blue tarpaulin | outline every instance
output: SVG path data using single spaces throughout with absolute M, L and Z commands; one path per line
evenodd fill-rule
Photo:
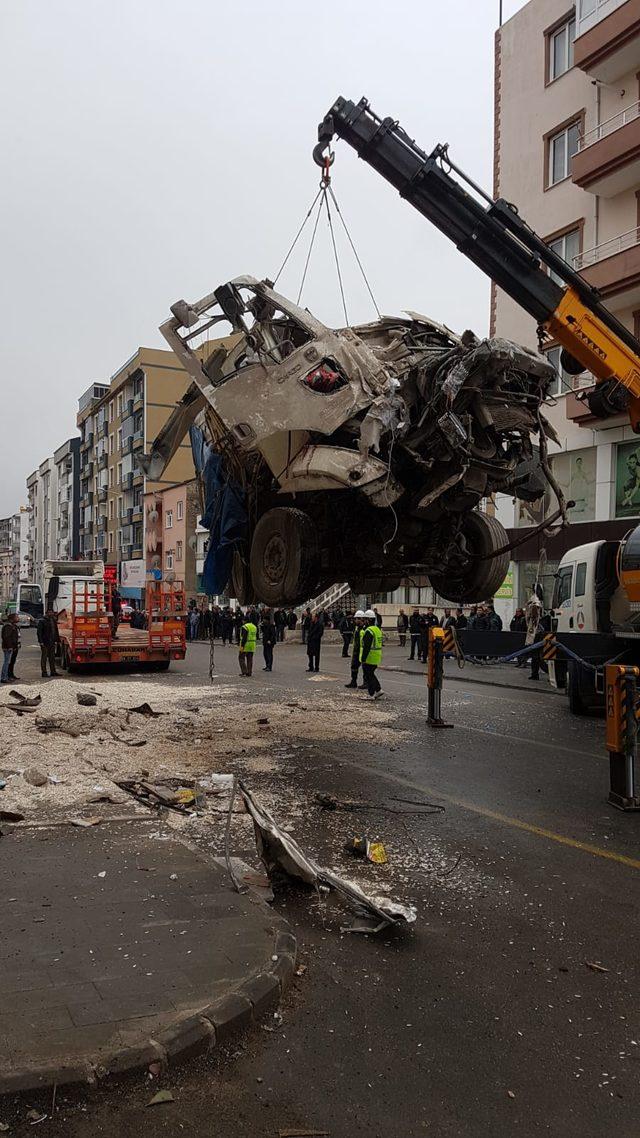
M 227 475 L 221 457 L 206 440 L 200 427 L 191 426 L 190 438 L 195 470 L 202 479 L 204 488 L 205 508 L 201 521 L 202 526 L 210 532 L 210 538 L 202 576 L 202 587 L 205 594 L 209 596 L 223 594 L 231 576 L 233 553 L 237 543 L 246 537 L 247 517 L 245 496 L 241 486 Z

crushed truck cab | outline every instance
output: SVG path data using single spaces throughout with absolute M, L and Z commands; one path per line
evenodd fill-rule
M 499 338 L 480 340 L 469 331 L 460 336 L 416 312 L 334 330 L 275 291 L 269 282 L 243 275 L 196 302 L 178 301 L 160 330 L 194 382 L 141 466 L 150 477 L 157 477 L 191 425 L 196 425 L 220 459 L 223 477 L 240 487 L 247 518 L 244 534 L 234 541 L 232 592 L 243 602 L 258 599 L 270 604 L 296 603 L 345 578 L 356 592 L 392 591 L 406 574 L 426 573 L 439 594 L 454 601 L 474 601 L 491 596 L 503 581 L 508 566 L 507 535 L 496 519 L 474 510 L 483 498 L 499 491 L 534 501 L 547 488 L 534 445 L 554 436 L 540 409 L 556 372 L 544 356 Z M 207 351 L 201 339 L 218 335 Z

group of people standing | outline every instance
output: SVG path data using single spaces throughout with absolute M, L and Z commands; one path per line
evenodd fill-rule
M 268 622 L 273 623 L 276 636 L 274 643 L 284 641 L 287 630 L 295 630 L 298 619 L 297 615 L 293 610 L 279 609 L 273 610 L 262 607 L 238 608 L 234 609 L 202 603 L 199 606 L 195 600 L 190 600 L 186 618 L 186 639 L 190 641 L 216 639 L 222 639 L 223 644 L 240 644 L 241 630 L 245 622 L 249 621 L 256 626 L 258 640 L 262 624 L 266 617 Z

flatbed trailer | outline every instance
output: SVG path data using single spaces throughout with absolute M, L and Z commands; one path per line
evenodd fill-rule
M 58 612 L 58 624 L 61 666 L 67 671 L 77 671 L 86 667 L 142 667 L 157 671 L 168 669 L 171 661 L 184 659 L 186 652 L 185 627 L 185 595 L 182 585 L 164 582 L 147 584 L 145 600 L 147 628 L 136 628 L 121 622 L 114 631 L 111 585 L 101 582 L 80 582 L 74 582 L 71 609 Z

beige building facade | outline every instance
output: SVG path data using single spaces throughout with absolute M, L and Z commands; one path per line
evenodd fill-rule
M 160 493 L 167 487 L 193 479 L 194 473 L 189 440 L 183 441 L 158 482 L 147 479 L 137 465 L 136 456 L 147 451 L 190 384 L 190 379 L 171 351 L 159 349 L 141 348 L 115 373 L 108 385 L 94 385 L 81 398 L 77 420 L 80 436 L 80 551 L 83 556 L 101 558 L 111 566 L 145 559 L 145 495 Z M 125 587 L 124 595 L 140 600 L 142 589 Z
M 577 0 L 574 6 L 558 0 L 531 0 L 496 34 L 494 195 L 510 200 L 539 235 L 601 292 L 604 302 L 630 330 L 639 332 L 640 313 L 640 0 Z M 554 472 L 567 496 L 577 502 L 570 514 L 572 525 L 555 539 L 533 538 L 515 551 L 511 569 L 512 593 L 503 615 L 525 600 L 536 575 L 542 551 L 547 559 L 545 585 L 550 600 L 555 568 L 565 550 L 588 541 L 622 536 L 640 516 L 640 479 L 636 490 L 634 472 L 640 464 L 640 439 L 632 433 L 626 417 L 596 419 L 575 393 L 594 384 L 591 375 L 569 376 L 560 369 L 559 346 L 549 341 L 543 346 L 559 370 L 549 416 L 561 439 L 560 447 L 552 447 Z M 539 344 L 535 322 L 494 285 L 491 298 L 491 331 L 536 348 Z M 508 529 L 521 531 L 543 518 L 540 507 L 529 508 L 499 497 L 496 512 Z

